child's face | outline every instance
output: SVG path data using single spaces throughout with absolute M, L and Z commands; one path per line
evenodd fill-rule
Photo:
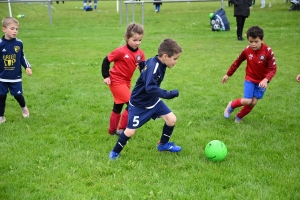
M 7 27 L 2 27 L 2 31 L 3 31 L 5 35 L 5 39 L 11 40 L 12 39 L 16 38 L 16 35 L 17 37 L 19 27 L 18 24 L 14 23 L 9 24 Z
M 250 37 L 248 37 L 249 46 L 255 51 L 260 49 L 262 45 L 263 41 L 263 39 L 261 39 L 258 37 L 254 38 Z
M 127 41 L 128 45 L 134 49 L 137 49 L 141 43 L 143 36 L 144 35 L 140 34 L 134 33 L 132 37 L 128 38 Z
M 162 62 L 169 68 L 173 68 L 178 61 L 179 56 L 180 58 L 180 53 L 176 54 L 171 57 L 168 57 L 167 53 L 166 55 L 165 53 L 162 57 Z

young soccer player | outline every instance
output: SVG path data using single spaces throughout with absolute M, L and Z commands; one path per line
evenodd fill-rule
M 138 48 L 142 41 L 144 30 L 142 26 L 136 23 L 132 23 L 127 26 L 125 36 L 126 44 L 123 46 L 112 51 L 109 55 L 104 58 L 102 65 L 102 75 L 104 79 L 104 83 L 108 85 L 111 91 L 114 98 L 114 102 L 112 112 L 111 111 L 108 133 L 112 135 L 119 135 L 120 130 L 125 130 L 127 124 L 128 116 L 128 103 L 130 98 L 131 92 L 130 90 L 132 77 L 136 68 L 143 68 L 142 64 L 143 64 L 145 60 L 145 56 L 142 50 Z M 110 63 L 114 61 L 114 65 L 110 70 Z M 121 115 L 122 110 L 125 103 L 127 106 Z
M 145 66 L 140 75 L 132 92 L 129 105 L 129 115 L 127 128 L 121 134 L 113 150 L 110 152 L 109 157 L 112 161 L 117 158 L 129 139 L 133 136 L 137 129 L 143 125 L 152 118 L 154 120 L 159 117 L 163 119 L 165 123 L 163 127 L 161 139 L 157 147 L 159 151 L 164 151 L 177 152 L 181 151 L 181 147 L 176 145 L 172 142 L 168 142 L 171 136 L 176 122 L 176 117 L 160 98 L 171 99 L 179 96 L 178 90 L 168 91 L 160 88 L 161 82 L 163 81 L 167 67 L 172 69 L 177 62 L 182 50 L 176 41 L 170 39 L 166 39 L 158 46 L 158 55 L 145 61 Z
M 249 44 L 240 54 L 230 67 L 226 74 L 222 79 L 223 85 L 227 81 L 229 77 L 233 75 L 234 73 L 244 60 L 247 60 L 245 80 L 244 83 L 244 97 L 233 100 L 229 102 L 224 112 L 224 117 L 229 118 L 232 112 L 237 108 L 243 106 L 239 113 L 236 115 L 235 122 L 240 123 L 247 114 L 251 112 L 254 107 L 257 103 L 259 99 L 262 99 L 267 88 L 268 84 L 272 79 L 276 73 L 277 67 L 273 51 L 270 47 L 263 43 L 264 41 L 264 34 L 263 30 L 258 26 L 251 26 L 246 33 Z
M 22 41 L 16 38 L 18 31 L 19 27 L 19 23 L 16 19 L 11 17 L 7 17 L 2 20 L 2 30 L 4 33 L 4 35 L 0 41 L 0 124 L 6 121 L 5 115 L 4 117 L 6 102 L 7 94 L 10 90 L 11 95 L 16 99 L 20 106 L 22 111 L 23 117 L 29 117 L 29 112 L 24 99 L 22 87 L 22 66 L 25 68 L 27 75 L 31 76 L 32 72 L 31 67 L 23 51 L 23 45 Z

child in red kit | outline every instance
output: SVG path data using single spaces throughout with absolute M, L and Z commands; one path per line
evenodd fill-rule
M 224 112 L 224 117 L 229 118 L 232 112 L 237 108 L 243 106 L 239 113 L 236 114 L 235 122 L 239 123 L 247 114 L 251 112 L 254 107 L 257 103 L 259 99 L 262 99 L 269 83 L 276 73 L 277 67 L 273 51 L 270 47 L 263 43 L 264 41 L 264 33 L 262 29 L 258 26 L 252 26 L 246 33 L 249 44 L 241 53 L 231 66 L 224 77 L 222 79 L 222 84 L 226 83 L 229 77 L 232 76 L 237 69 L 243 61 L 247 60 L 245 80 L 244 83 L 244 97 L 233 100 L 229 102 Z
M 128 103 L 130 98 L 131 92 L 130 90 L 132 77 L 136 68 L 142 69 L 145 66 L 142 66 L 145 60 L 145 56 L 142 50 L 138 48 L 141 43 L 143 37 L 144 31 L 143 27 L 141 25 L 134 23 L 130 23 L 127 27 L 125 34 L 126 43 L 124 46 L 117 48 L 105 57 L 102 64 L 102 75 L 104 79 L 104 83 L 108 85 L 111 91 L 114 98 L 114 103 L 112 111 L 110 117 L 110 122 L 108 132 L 109 134 L 114 135 L 114 134 L 119 135 L 120 130 L 125 130 L 127 123 L 128 117 Z M 121 115 L 124 104 L 127 104 L 127 106 Z M 110 63 L 113 61 L 114 65 L 110 70 Z

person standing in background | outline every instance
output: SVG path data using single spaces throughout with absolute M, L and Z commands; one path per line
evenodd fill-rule
M 244 39 L 242 36 L 245 21 L 250 15 L 250 8 L 252 5 L 252 0 L 231 0 L 231 1 L 234 5 L 234 17 L 236 17 L 237 28 L 236 31 L 237 35 L 237 39 L 240 41 L 244 41 Z
M 161 0 L 153 0 L 157 2 L 153 3 L 154 6 L 155 4 L 155 10 L 156 8 L 155 12 L 160 12 L 160 7 L 162 4 Z

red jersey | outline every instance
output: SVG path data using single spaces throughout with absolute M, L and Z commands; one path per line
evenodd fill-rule
M 113 66 L 110 70 L 110 77 L 112 84 L 118 83 L 122 83 L 127 82 L 125 83 L 130 84 L 132 77 L 134 72 L 137 67 L 137 64 L 141 62 L 141 61 L 145 61 L 145 56 L 142 50 L 138 49 L 135 51 L 130 50 L 127 46 L 127 44 L 123 46 L 112 51 L 107 57 L 109 61 L 110 62 L 114 62 Z
M 271 48 L 264 44 L 263 43 L 260 49 L 260 50 L 255 51 L 249 46 L 246 47 L 241 53 L 231 66 L 227 72 L 227 76 L 232 76 L 234 73 L 244 60 L 247 60 L 245 80 L 251 81 L 252 82 L 256 84 L 258 84 L 265 78 L 267 78 L 270 82 L 276 73 L 277 67 L 275 59 L 273 52 Z

